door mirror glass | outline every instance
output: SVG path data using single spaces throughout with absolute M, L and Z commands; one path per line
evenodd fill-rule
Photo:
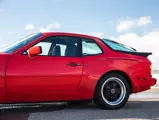
M 28 53 L 29 58 L 30 56 L 37 55 L 42 53 L 42 49 L 41 46 L 36 46 L 29 48 Z

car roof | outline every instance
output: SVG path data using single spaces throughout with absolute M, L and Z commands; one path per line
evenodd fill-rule
M 100 38 L 95 36 L 82 33 L 70 32 L 39 32 L 46 35 L 54 34 L 58 34 L 61 35 L 59 34 L 64 35 L 62 34 L 67 35 L 77 36 L 90 38 L 98 39 L 102 39 Z

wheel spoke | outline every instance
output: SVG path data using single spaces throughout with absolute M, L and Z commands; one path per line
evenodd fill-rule
M 114 88 L 112 80 L 109 84 L 110 84 L 111 89 L 113 89 Z
M 119 98 L 119 94 L 114 94 L 113 96 L 114 100 L 117 100 Z
M 118 84 L 115 82 L 111 83 L 113 84 L 113 88 L 116 88 Z
M 106 91 L 105 93 L 104 91 L 104 96 L 109 97 L 111 95 L 110 91 Z
M 107 100 L 112 101 L 112 96 L 110 95 L 107 99 Z
M 118 92 L 120 95 L 121 91 L 121 88 L 117 88 L 115 89 L 117 94 Z
M 110 84 L 106 84 L 105 88 L 110 90 L 111 88 Z

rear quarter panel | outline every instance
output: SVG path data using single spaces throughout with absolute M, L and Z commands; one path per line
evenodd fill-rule
M 82 79 L 79 86 L 78 91 L 80 92 L 81 96 L 85 96 L 85 98 L 93 98 L 95 89 L 98 81 L 103 75 L 111 71 L 117 70 L 123 72 L 129 77 L 132 84 L 132 92 L 135 92 L 135 88 L 136 84 L 138 84 L 137 80 L 138 76 L 144 75 L 148 75 L 149 67 L 151 63 L 150 62 L 147 58 L 135 56 L 134 55 L 126 54 L 120 52 L 116 52 L 111 50 L 100 42 L 101 41 L 96 40 L 102 48 L 104 52 L 103 54 L 99 55 L 92 56 L 88 56 L 82 57 L 83 65 L 83 74 Z M 142 72 L 144 73 L 141 73 Z
M 82 58 L 83 64 L 83 74 L 81 82 L 78 89 L 81 93 L 86 94 L 83 96 L 87 96 L 87 95 L 92 98 L 94 94 L 95 89 L 98 81 L 103 75 L 111 71 L 118 70 L 123 72 L 128 75 L 129 78 L 131 79 L 132 74 L 138 70 L 137 66 L 139 63 L 139 61 L 134 59 L 129 55 L 128 56 L 123 54 L 117 53 L 105 55 L 90 56 L 87 56 Z M 134 86 L 133 80 L 132 83 Z

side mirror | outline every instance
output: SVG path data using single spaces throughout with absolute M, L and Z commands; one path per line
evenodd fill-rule
M 29 57 L 40 54 L 42 53 L 42 49 L 41 46 L 36 46 L 29 48 L 28 53 L 28 55 Z

